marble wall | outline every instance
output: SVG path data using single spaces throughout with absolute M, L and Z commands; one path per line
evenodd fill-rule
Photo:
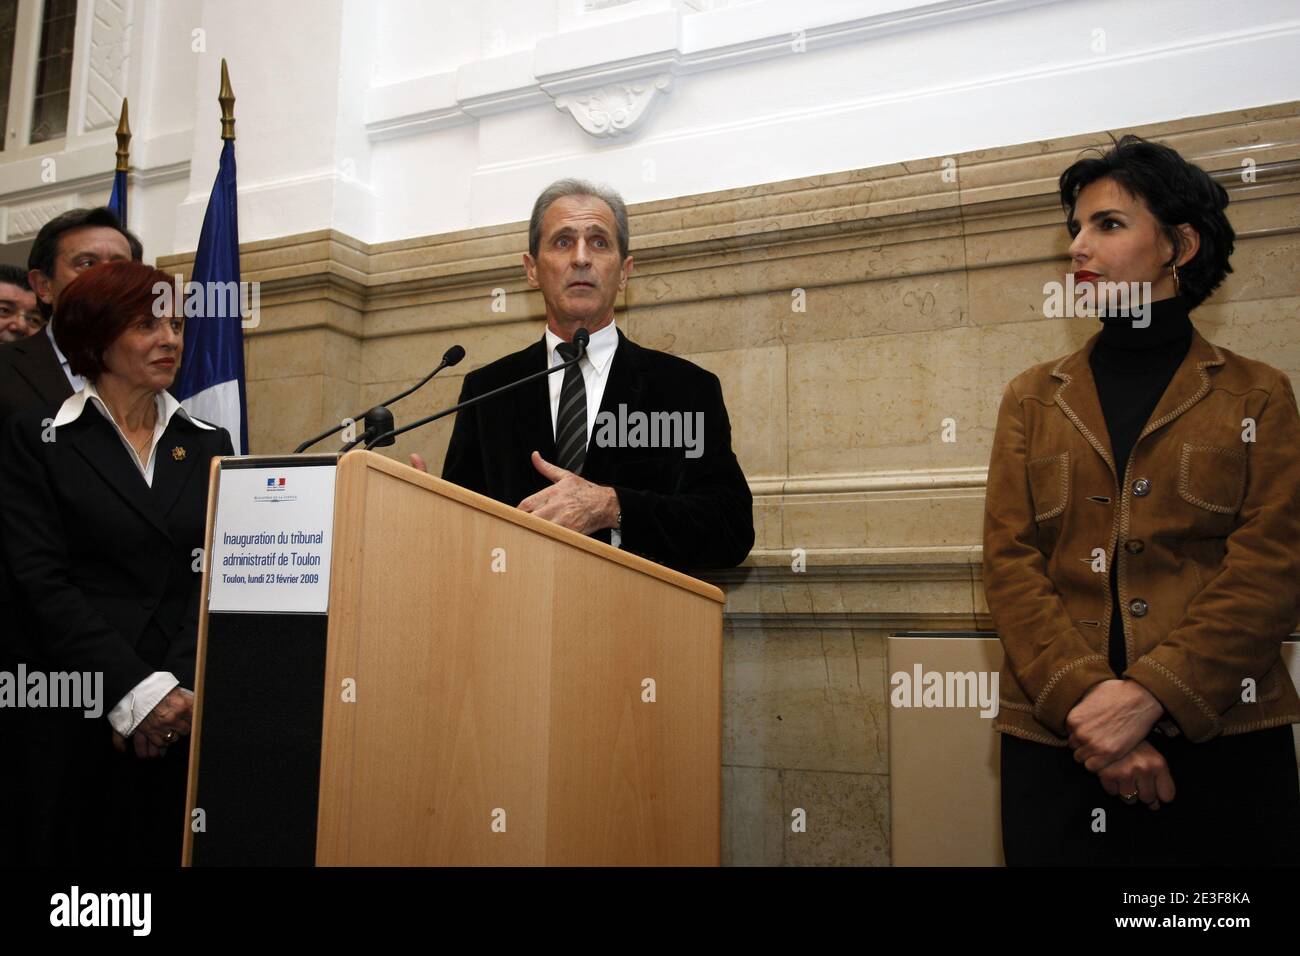
M 743 567 L 713 576 L 728 592 L 724 696 L 724 861 L 733 864 L 889 864 L 887 634 L 900 629 L 969 629 L 989 626 L 979 575 L 983 482 L 1000 393 L 1015 372 L 1078 348 L 1096 328 L 1093 320 L 1043 318 L 1043 285 L 1068 271 L 1068 240 L 1056 194 L 1056 178 L 1084 149 L 1110 142 L 1098 133 L 646 203 L 630 209 L 634 272 L 616 321 L 636 342 L 687 357 L 720 376 L 732 419 L 734 446 L 755 492 L 756 547 Z M 261 319 L 246 341 L 252 451 L 287 452 L 302 438 L 415 382 L 454 344 L 467 348 L 466 361 L 393 409 L 402 422 L 454 403 L 463 373 L 524 346 L 542 334 L 542 299 L 525 284 L 519 256 L 526 247 L 525 222 L 371 245 L 330 230 L 250 243 L 243 248 L 244 279 L 261 281 Z M 1300 102 L 1123 129 L 1161 140 L 1215 174 L 1233 197 L 1228 211 L 1238 234 L 1233 276 L 1192 318 L 1212 341 L 1298 375 L 1300 355 Z M 446 421 L 403 437 L 390 454 L 420 451 L 436 467 L 452 428 Z M 789 810 L 807 808 L 808 833 L 791 833 Z M 186 272 L 190 257 L 170 257 L 160 267 Z

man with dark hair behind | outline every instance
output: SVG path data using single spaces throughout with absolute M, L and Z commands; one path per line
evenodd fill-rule
M 103 207 L 70 210 L 47 222 L 38 233 L 29 255 L 28 280 L 37 300 L 37 307 L 46 321 L 45 333 L 31 336 L 0 346 L 0 422 L 16 412 L 38 405 L 57 405 L 81 388 L 82 382 L 72 372 L 55 344 L 51 322 L 60 292 L 85 269 L 102 261 L 131 259 L 142 260 L 142 246 L 138 239 L 123 227 L 113 212 Z

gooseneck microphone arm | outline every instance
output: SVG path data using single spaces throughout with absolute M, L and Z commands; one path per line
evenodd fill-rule
M 576 364 L 586 355 L 589 338 L 589 332 L 584 328 L 578 330 L 573 337 L 573 342 L 579 347 L 575 357 L 553 366 L 497 388 L 399 428 L 388 431 L 368 441 L 366 447 L 370 448 L 382 441 L 393 439 L 406 432 L 423 426 L 454 413 L 464 408 L 472 406 Z M 353 445 L 349 445 L 343 451 L 349 450 Z
M 443 369 L 457 364 L 465 357 L 465 350 L 458 344 L 447 350 L 438 366 L 416 384 L 374 407 L 360 412 L 351 419 L 341 423 L 302 443 L 294 450 L 294 454 L 300 454 L 311 446 L 340 431 L 345 427 L 348 421 L 354 422 L 362 419 L 370 413 L 395 403 L 408 396 L 426 384 Z

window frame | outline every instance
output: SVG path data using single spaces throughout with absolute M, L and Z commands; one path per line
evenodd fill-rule
M 77 0 L 67 121 L 63 135 L 33 144 L 30 140 L 35 103 L 37 62 L 46 0 L 18 0 L 13 61 L 10 83 L 10 107 L 3 131 L 4 149 L 0 151 L 0 164 L 62 152 L 82 134 L 84 104 L 83 99 L 89 55 L 90 30 L 94 0 Z

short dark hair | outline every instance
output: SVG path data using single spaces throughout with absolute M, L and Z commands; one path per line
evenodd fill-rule
M 0 264 L 0 284 L 9 284 L 31 292 L 27 271 L 18 266 L 7 264 Z
M 584 196 L 602 200 L 610 207 L 615 219 L 620 259 L 627 259 L 629 247 L 629 231 L 626 204 L 620 195 L 612 189 L 576 178 L 565 178 L 553 182 L 538 196 L 532 211 L 529 228 L 529 253 L 535 259 L 539 253 L 542 221 L 547 210 L 554 201 L 567 196 Z
M 59 241 L 63 234 L 72 230 L 85 227 L 105 227 L 115 229 L 124 235 L 130 248 L 132 259 L 138 262 L 143 259 L 143 249 L 140 240 L 122 225 L 116 214 L 106 207 L 72 209 L 48 221 L 38 232 L 29 254 L 27 269 L 40 271 L 47 276 L 52 276 L 57 258 Z M 48 320 L 52 313 L 52 306 L 42 301 L 37 302 L 44 317 Z
M 54 325 L 54 336 L 60 350 L 67 356 L 71 372 L 95 381 L 104 370 L 103 353 L 134 321 L 153 314 L 156 284 L 160 282 L 169 286 L 173 280 L 160 270 L 134 261 L 110 261 L 96 264 L 78 275 L 60 295 L 58 320 Z
M 1178 287 L 1189 308 L 1195 308 L 1209 296 L 1233 270 L 1228 261 L 1234 249 L 1235 233 L 1224 211 L 1230 201 L 1227 191 L 1201 168 L 1189 162 L 1173 149 L 1128 133 L 1099 157 L 1080 159 L 1063 172 L 1059 181 L 1060 200 L 1072 220 L 1079 191 L 1094 182 L 1109 177 L 1128 193 L 1144 201 L 1172 243 L 1174 263 L 1184 248 L 1176 227 L 1186 222 L 1199 233 L 1200 245 L 1197 254 L 1178 270 Z

